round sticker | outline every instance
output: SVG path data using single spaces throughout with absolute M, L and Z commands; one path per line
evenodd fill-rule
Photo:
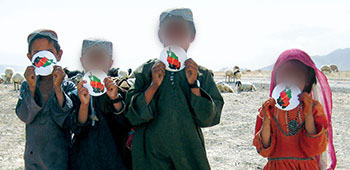
M 51 74 L 53 70 L 53 66 L 57 63 L 56 58 L 50 51 L 46 51 L 40 51 L 35 54 L 32 59 L 32 64 L 35 68 L 35 72 L 37 75 L 46 76 Z
M 86 73 L 83 78 L 87 83 L 86 82 L 83 86 L 88 89 L 90 95 L 95 96 L 99 96 L 105 93 L 106 91 L 105 85 L 104 84 L 104 80 L 107 76 L 105 72 L 98 70 L 94 70 Z
M 176 46 L 168 46 L 164 48 L 162 52 L 161 51 L 160 59 L 166 66 L 166 70 L 174 72 L 182 70 L 185 66 L 184 67 L 184 63 L 187 59 L 187 54 L 183 48 Z
M 275 99 L 276 103 L 276 107 L 282 110 L 288 111 L 293 109 L 297 107 L 300 103 L 298 95 L 301 94 L 301 90 L 297 87 L 298 86 L 285 84 L 281 83 L 283 84 L 278 84 L 274 89 L 272 93 L 272 97 Z

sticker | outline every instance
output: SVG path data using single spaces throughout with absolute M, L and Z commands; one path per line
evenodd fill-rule
M 94 96 L 98 96 L 103 95 L 106 91 L 105 85 L 104 84 L 104 80 L 107 76 L 108 75 L 104 72 L 99 70 L 94 70 L 86 73 L 83 78 L 87 83 L 86 82 L 83 86 L 88 89 L 90 95 Z
M 41 51 L 36 53 L 33 57 L 32 60 L 32 64 L 35 68 L 35 71 L 36 75 L 47 76 L 51 74 L 53 70 L 53 66 L 57 63 L 56 58 L 52 52 L 44 50 L 46 51 Z
M 185 67 L 184 64 L 184 63 L 187 59 L 187 54 L 183 48 L 176 46 L 166 46 L 161 53 L 160 58 L 160 59 L 166 66 L 166 70 L 173 72 L 176 72 L 181 70 Z
M 288 111 L 296 108 L 300 103 L 298 95 L 301 94 L 301 91 L 297 86 L 293 85 L 282 84 L 284 83 L 280 84 L 278 84 L 274 89 L 272 93 L 272 97 L 275 99 L 276 103 L 276 107 L 282 110 Z

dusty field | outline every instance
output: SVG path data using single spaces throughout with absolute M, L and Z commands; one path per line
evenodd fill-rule
M 259 156 L 252 145 L 252 141 L 257 111 L 258 108 L 268 95 L 269 72 L 254 72 L 243 74 L 243 81 L 249 81 L 255 84 L 258 89 L 256 92 L 232 93 L 224 93 L 225 104 L 221 119 L 221 123 L 217 126 L 203 129 L 206 141 L 206 146 L 209 159 L 213 170 L 228 170 L 237 169 L 241 170 L 256 169 L 262 169 L 266 162 L 265 159 Z M 24 128 L 24 124 L 16 117 L 14 109 L 17 101 L 18 93 L 14 91 L 12 86 L 8 85 L 0 85 L 0 170 L 7 169 L 23 169 L 23 156 L 25 140 Z M 333 92 L 333 98 L 334 106 L 333 113 L 334 141 L 338 160 L 337 169 L 345 170 L 350 168 L 350 130 L 350 115 L 347 114 L 350 112 L 350 72 L 341 72 L 328 75 Z M 223 80 L 223 73 L 216 73 L 216 80 Z

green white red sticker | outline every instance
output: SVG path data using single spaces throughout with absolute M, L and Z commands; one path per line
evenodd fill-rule
M 166 70 L 174 72 L 182 70 L 185 66 L 184 67 L 184 63 L 187 59 L 187 54 L 183 48 L 176 46 L 168 46 L 164 48 L 162 52 L 161 51 L 160 59 L 166 66 Z
M 46 76 L 51 74 L 53 70 L 53 66 L 57 63 L 56 58 L 50 51 L 46 51 L 40 51 L 35 54 L 32 58 L 32 64 L 35 68 L 35 72 L 37 75 Z
M 298 86 L 285 84 L 281 83 L 283 84 L 278 84 L 274 89 L 272 93 L 272 97 L 275 99 L 276 103 L 276 107 L 282 110 L 288 111 L 293 109 L 297 107 L 300 103 L 298 95 L 301 94 L 301 90 L 297 87 Z
M 107 76 L 105 72 L 98 70 L 94 70 L 86 73 L 83 78 L 87 83 L 84 84 L 84 87 L 88 89 L 90 95 L 95 96 L 99 96 L 105 93 L 106 91 L 105 85 L 104 84 L 104 80 Z

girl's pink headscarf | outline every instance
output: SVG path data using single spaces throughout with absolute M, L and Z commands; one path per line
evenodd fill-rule
M 290 60 L 297 60 L 314 69 L 316 76 L 317 80 L 317 84 L 313 86 L 312 91 L 312 95 L 313 99 L 318 100 L 323 106 L 327 116 L 328 120 L 328 133 L 329 141 L 328 145 L 327 150 L 318 157 L 319 166 L 321 170 L 334 170 L 336 165 L 336 157 L 334 148 L 333 143 L 333 138 L 331 118 L 332 112 L 332 93 L 326 77 L 316 66 L 309 55 L 303 51 L 298 49 L 291 49 L 283 52 L 279 57 L 275 64 L 272 72 L 270 90 L 270 97 L 273 90 L 276 85 L 275 79 L 277 68 L 281 65 Z

